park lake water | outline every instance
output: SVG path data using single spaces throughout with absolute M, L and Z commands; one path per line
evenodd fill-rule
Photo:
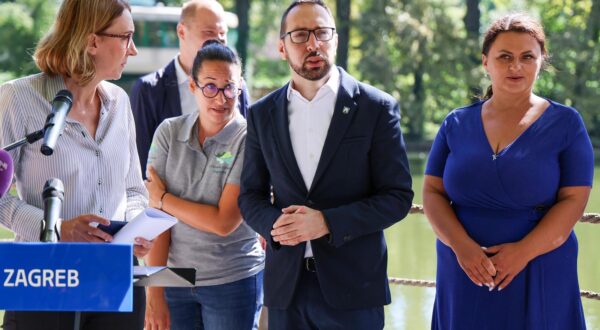
M 388 276 L 395 277 L 429 280 L 435 280 L 436 265 L 435 246 L 435 237 L 427 221 L 423 215 L 416 214 L 408 216 L 400 222 L 389 228 L 385 231 L 389 253 Z M 435 292 L 434 288 L 411 287 L 391 284 L 392 303 L 385 308 L 386 316 L 386 330 L 424 330 L 430 328 L 432 309 Z M 589 291 L 600 292 L 600 258 L 596 257 L 600 248 L 600 225 L 578 223 L 575 228 L 579 243 L 579 269 L 580 289 Z M 600 329 L 600 301 L 582 298 L 587 325 L 590 330 Z M 600 213 L 600 167 L 596 166 L 595 183 L 586 211 Z M 414 174 L 415 203 L 421 204 L 422 175 L 423 161 L 413 162 L 411 170 Z M 0 227 L 0 238 L 6 238 L 12 236 Z M 0 317 L 4 314 L 0 310 Z

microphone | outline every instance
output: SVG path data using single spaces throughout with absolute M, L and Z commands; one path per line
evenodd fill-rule
M 14 171 L 13 162 L 12 158 L 8 152 L 0 149 L 0 197 L 4 196 L 9 190 L 12 183 L 13 175 Z
M 62 203 L 64 199 L 64 186 L 61 180 L 54 178 L 46 180 L 42 195 L 44 203 L 44 217 L 43 228 L 40 239 L 43 242 L 57 242 L 57 233 L 55 232 L 55 228 L 61 213 L 62 207 Z
M 58 138 L 62 133 L 65 123 L 67 115 L 70 111 L 72 106 L 72 99 L 73 97 L 71 92 L 67 90 L 61 90 L 56 95 L 52 102 L 52 112 L 47 116 L 45 125 L 43 129 L 44 135 L 43 143 L 41 149 L 42 154 L 47 156 L 52 155 L 57 142 Z

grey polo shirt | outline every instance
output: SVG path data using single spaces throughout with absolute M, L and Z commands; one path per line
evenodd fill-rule
M 198 140 L 198 112 L 164 120 L 156 131 L 149 153 L 148 164 L 153 166 L 168 188 L 169 192 L 186 200 L 217 206 L 226 183 L 240 185 L 246 133 L 246 121 L 239 113 L 216 135 L 206 139 L 202 146 Z M 258 235 L 244 222 L 230 235 L 223 237 L 196 229 L 180 221 L 171 229 L 171 242 L 169 252 L 168 267 L 194 267 L 196 271 L 196 286 L 220 285 L 243 279 L 260 272 L 264 267 L 264 253 L 258 240 Z

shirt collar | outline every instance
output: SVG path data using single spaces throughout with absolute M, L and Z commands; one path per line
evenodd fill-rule
M 52 102 L 56 95 L 59 91 L 64 89 L 68 89 L 64 81 L 64 77 L 61 75 L 47 75 L 43 73 L 47 78 L 45 97 L 48 101 L 48 102 Z M 110 83 L 103 81 L 97 86 L 99 96 L 101 101 L 101 105 L 107 109 L 112 109 L 114 104 L 117 100 L 117 95 L 114 93 L 109 93 L 105 85 Z
M 179 59 L 180 55 L 178 54 L 175 58 L 174 62 L 176 71 L 177 81 L 179 85 L 183 84 L 188 82 L 189 77 L 188 75 L 182 67 L 179 61 Z
M 331 74 L 328 80 L 319 90 L 316 95 L 320 94 L 322 90 L 331 90 L 336 98 L 339 89 L 340 83 L 340 75 L 338 70 L 336 66 L 335 66 L 330 69 Z M 287 91 L 287 100 L 290 101 L 291 96 L 292 92 L 298 93 L 298 95 L 302 95 L 293 87 L 293 82 L 294 81 L 290 80 Z
M 234 116 L 219 133 L 207 139 L 207 140 L 212 140 L 221 144 L 228 145 L 238 133 L 238 132 L 246 127 L 246 122 L 242 115 L 237 110 Z M 198 135 L 194 132 L 197 131 L 199 122 L 199 117 L 198 113 L 193 113 L 185 115 L 185 120 L 181 128 L 178 138 L 180 142 L 188 142 L 193 141 L 194 137 Z

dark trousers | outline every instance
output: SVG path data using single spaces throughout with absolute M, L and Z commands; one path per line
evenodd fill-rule
M 103 330 L 107 329 L 116 330 L 142 330 L 144 327 L 145 305 L 145 292 L 143 287 L 134 287 L 133 302 L 134 302 L 133 311 L 121 313 L 115 312 L 85 312 L 81 313 L 80 329 L 91 330 Z M 3 327 L 6 330 L 36 330 L 40 329 L 51 330 L 74 330 L 75 312 L 39 312 L 5 311 Z
M 297 330 L 320 329 L 333 330 L 337 329 L 344 330 L 362 330 L 367 329 L 372 330 L 383 329 L 384 325 L 384 313 L 383 306 L 373 308 L 349 310 L 342 310 L 333 308 L 327 304 L 321 292 L 318 279 L 316 273 L 307 270 L 303 270 L 299 284 L 291 304 L 287 309 L 281 309 L 269 308 L 268 316 L 269 318 L 268 330 Z

